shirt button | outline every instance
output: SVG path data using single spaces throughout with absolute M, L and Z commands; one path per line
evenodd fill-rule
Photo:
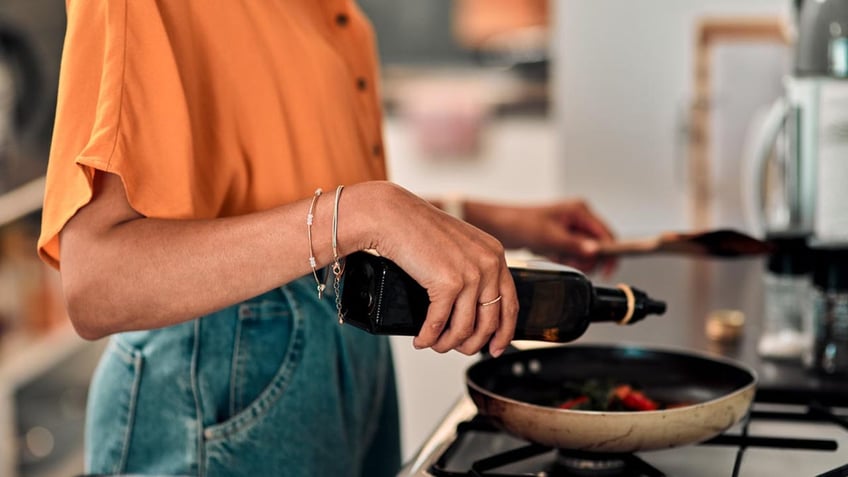
M 336 15 L 335 20 L 337 25 L 343 27 L 347 25 L 349 21 L 349 19 L 348 15 L 343 13 L 340 13 Z
M 362 77 L 358 77 L 356 80 L 356 85 L 357 89 L 361 91 L 365 91 L 367 87 L 367 82 L 366 78 Z

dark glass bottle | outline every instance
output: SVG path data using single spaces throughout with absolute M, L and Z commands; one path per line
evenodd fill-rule
M 511 266 L 510 270 L 514 279 L 520 308 L 514 339 L 559 342 L 572 341 L 583 335 L 592 322 L 618 322 L 630 324 L 640 321 L 649 314 L 664 314 L 666 303 L 649 298 L 644 292 L 625 285 L 615 288 L 597 287 L 583 274 L 570 268 L 540 263 L 533 266 Z M 412 336 L 417 335 L 425 319 L 429 302 L 428 293 L 392 261 L 363 252 L 348 256 L 345 266 L 345 278 L 342 296 L 342 307 L 346 322 L 374 334 L 405 335 Z

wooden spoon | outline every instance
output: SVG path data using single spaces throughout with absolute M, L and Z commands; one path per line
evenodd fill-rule
M 652 238 L 624 240 L 601 244 L 600 254 L 608 256 L 637 255 L 659 253 L 666 253 L 701 256 L 730 257 L 765 254 L 774 251 L 774 246 L 768 242 L 763 241 L 734 230 L 726 229 L 712 231 L 691 233 L 667 232 Z

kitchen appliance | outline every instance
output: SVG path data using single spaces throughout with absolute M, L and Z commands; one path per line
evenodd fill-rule
M 825 246 L 818 246 L 813 249 L 814 257 L 812 303 L 809 310 L 809 327 L 811 331 L 811 345 L 804 360 L 807 367 L 825 375 L 834 375 L 844 378 L 848 375 L 848 246 L 829 244 Z
M 791 237 L 772 237 L 773 241 L 778 244 L 778 249 L 769 256 L 762 275 L 764 293 L 763 297 L 764 311 L 761 335 L 757 348 L 760 356 L 776 359 L 799 360 L 811 341 L 811 331 L 805 324 L 804 316 L 808 313 L 810 306 L 809 299 L 812 291 L 811 280 L 812 263 L 806 237 Z
M 753 140 L 752 157 L 754 174 L 757 182 L 747 195 L 755 210 L 753 220 L 757 229 L 767 232 L 793 233 L 802 236 L 812 235 L 825 240 L 836 240 L 848 238 L 848 147 L 848 0 L 806 0 L 798 3 L 797 30 L 793 73 L 784 80 L 785 95 L 774 103 L 762 123 L 761 129 Z

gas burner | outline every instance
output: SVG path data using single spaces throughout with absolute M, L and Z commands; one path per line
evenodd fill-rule
M 559 452 L 556 462 L 556 466 L 562 468 L 568 475 L 583 476 L 620 476 L 627 467 L 626 461 L 622 459 L 612 458 L 591 458 L 572 456 Z
M 557 453 L 556 462 L 552 476 L 585 477 L 622 477 L 627 476 L 650 477 L 664 477 L 663 473 L 632 454 L 608 454 L 584 452 L 559 449 Z

